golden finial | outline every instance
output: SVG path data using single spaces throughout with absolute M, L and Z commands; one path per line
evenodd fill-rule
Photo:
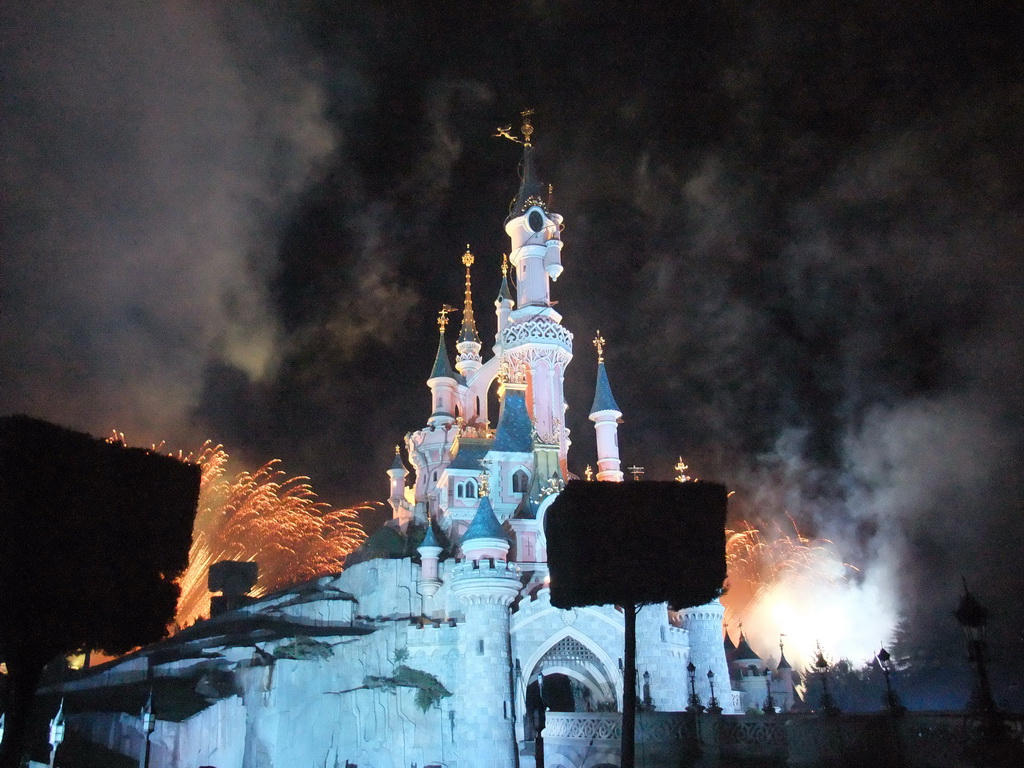
M 502 270 L 503 278 L 507 278 L 508 268 L 508 257 L 507 253 L 503 253 L 502 258 L 503 258 L 502 263 Z
M 534 109 L 527 109 L 521 112 L 521 116 L 523 117 L 522 131 L 523 137 L 523 142 L 525 146 L 531 146 L 531 139 L 534 129 L 530 120 L 530 116 L 534 114 Z
M 680 455 L 677 464 L 673 467 L 677 473 L 675 480 L 682 483 L 692 480 L 692 478 L 684 473 L 689 467 L 682 459 Z
M 465 253 L 462 258 L 462 263 L 466 266 L 467 270 L 467 277 L 469 268 L 474 264 L 475 259 L 470 250 L 470 246 L 471 245 L 467 244 Z
M 449 314 L 457 312 L 457 309 L 447 304 L 443 304 L 438 316 L 438 324 L 441 334 L 444 334 L 447 325 L 449 321 L 448 316 Z
M 601 335 L 599 329 L 596 336 L 593 341 L 594 346 L 597 348 L 598 356 L 598 362 L 601 363 L 603 362 L 603 351 L 606 341 Z
M 585 477 L 588 482 L 592 481 L 593 477 L 593 471 L 592 466 L 588 464 L 585 469 Z
M 396 456 L 399 455 L 400 455 L 400 449 L 398 445 L 396 445 L 395 448 L 395 452 Z

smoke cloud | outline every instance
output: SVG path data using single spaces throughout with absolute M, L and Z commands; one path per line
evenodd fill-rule
M 206 367 L 212 360 L 231 365 L 255 381 L 272 375 L 278 356 L 279 324 L 268 301 L 267 280 L 274 267 L 275 233 L 287 204 L 337 144 L 335 128 L 325 120 L 320 71 L 304 57 L 299 36 L 286 23 L 243 9 L 220 13 L 207 3 L 44 3 L 9 7 L 3 12 L 5 85 L 1 119 L 5 127 L 2 174 L 4 194 L 2 287 L 2 396 L 5 406 L 103 434 L 118 426 L 143 439 L 194 444 L 200 427 L 192 419 Z

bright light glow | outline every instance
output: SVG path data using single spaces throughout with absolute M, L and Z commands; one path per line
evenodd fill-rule
M 738 640 L 737 629 L 740 623 L 751 646 L 765 660 L 779 658 L 779 640 L 782 635 L 787 658 L 795 668 L 807 668 L 813 660 L 815 649 L 819 642 L 829 659 L 847 658 L 858 664 L 872 658 L 880 643 L 889 640 L 896 625 L 897 613 L 891 590 L 871 578 L 860 578 L 856 568 L 842 560 L 829 540 L 812 540 L 801 535 L 794 525 L 791 536 L 777 526 L 758 529 L 747 522 L 727 531 L 728 589 L 722 600 L 733 639 Z

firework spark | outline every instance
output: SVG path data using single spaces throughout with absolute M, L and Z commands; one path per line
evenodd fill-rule
M 210 596 L 207 587 L 207 573 L 211 565 L 222 560 L 256 561 L 259 565 L 259 578 L 253 594 L 258 596 L 321 576 L 342 571 L 346 557 L 366 538 L 357 516 L 366 506 L 336 509 L 318 500 L 306 477 L 287 477 L 277 460 L 270 461 L 254 472 L 242 472 L 231 478 L 228 474 L 228 455 L 222 446 L 207 441 L 197 453 L 177 454 L 184 460 L 199 464 L 202 470 L 199 501 L 188 566 L 179 580 L 181 591 L 176 618 L 178 626 L 186 626 L 209 613 Z M 115 432 L 111 439 L 123 443 L 124 435 Z
M 790 518 L 793 529 L 790 535 L 777 524 L 756 526 L 744 521 L 727 530 L 726 556 L 728 569 L 727 590 L 722 599 L 727 625 L 741 625 L 752 646 L 765 659 L 776 658 L 780 636 L 786 635 L 786 657 L 798 668 L 805 668 L 813 662 L 815 647 L 824 646 L 834 656 L 858 660 L 870 658 L 879 642 L 889 637 L 896 623 L 895 610 L 886 590 L 870 581 L 854 580 L 858 569 L 842 560 L 831 540 L 804 537 Z

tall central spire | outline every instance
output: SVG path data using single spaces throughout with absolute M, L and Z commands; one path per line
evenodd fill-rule
M 459 342 L 481 342 L 476 328 L 472 301 L 471 268 L 476 259 L 471 252 L 468 243 L 467 248 L 462 258 L 462 262 L 465 267 L 465 288 L 463 317 Z
M 462 257 L 462 262 L 465 267 L 465 291 L 463 315 L 461 330 L 456 346 L 457 352 L 456 366 L 460 373 L 467 375 L 481 366 L 482 362 L 480 352 L 482 345 L 475 323 L 472 300 L 471 271 L 475 259 L 467 243 L 466 251 Z

